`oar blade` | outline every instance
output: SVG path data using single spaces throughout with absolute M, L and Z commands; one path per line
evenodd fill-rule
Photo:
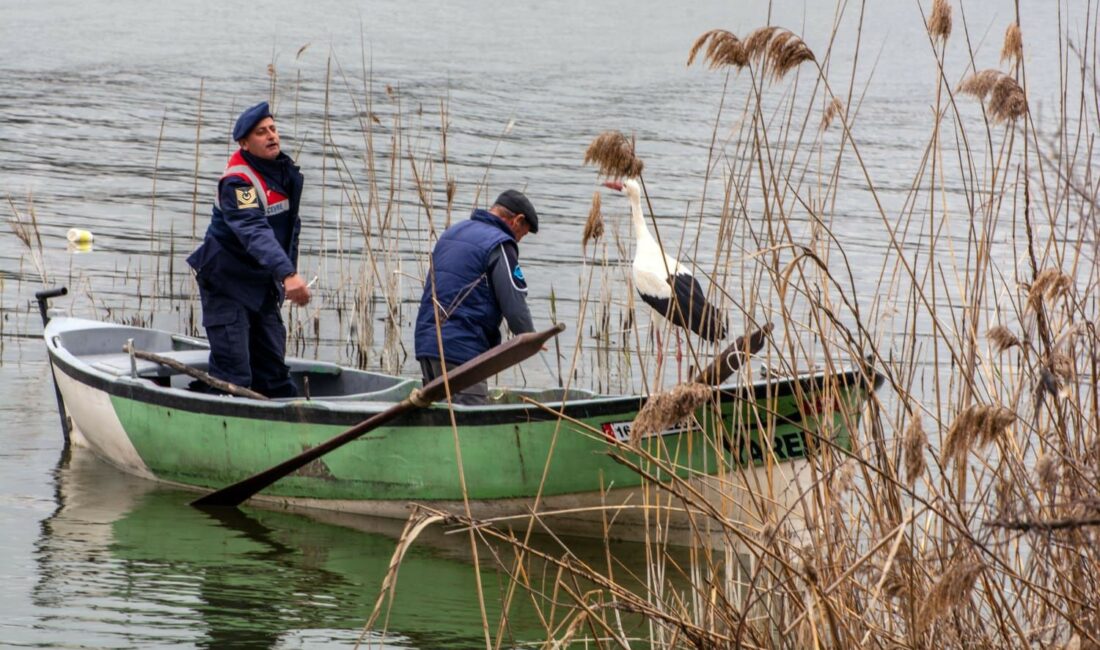
M 191 506 L 203 508 L 239 505 L 273 483 L 313 461 L 412 409 L 426 406 L 446 395 L 444 383 L 441 377 L 434 380 L 408 398 L 381 412 L 375 414 L 351 428 L 275 466 L 192 501 Z M 519 335 L 455 368 L 448 376 L 452 393 L 456 393 L 523 361 L 538 352 L 548 340 L 565 329 L 565 325 L 559 324 L 542 332 Z
M 693 382 L 709 385 L 720 385 L 742 366 L 747 353 L 752 355 L 761 349 L 767 337 L 772 333 L 773 325 L 767 322 L 764 326 L 748 335 L 748 341 L 746 342 L 746 336 L 739 337 L 728 347 L 718 354 L 711 364 L 695 376 Z

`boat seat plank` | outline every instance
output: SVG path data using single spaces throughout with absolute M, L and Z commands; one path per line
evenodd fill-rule
M 122 351 L 117 353 L 90 355 L 81 358 L 95 369 L 117 376 L 129 376 L 131 372 L 131 363 L 130 356 Z M 167 351 L 156 353 L 161 356 L 173 359 L 191 367 L 204 370 L 208 367 L 209 351 L 205 349 L 192 350 Z M 138 376 L 147 377 L 166 377 L 178 374 L 175 370 L 155 362 L 141 359 L 134 359 Z

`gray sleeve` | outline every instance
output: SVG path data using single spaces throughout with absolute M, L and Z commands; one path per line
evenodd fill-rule
M 515 244 L 509 242 L 501 245 L 490 254 L 489 263 L 489 281 L 498 304 L 508 324 L 509 329 L 514 335 L 534 331 L 533 321 L 526 300 L 527 287 L 518 260 L 518 250 Z

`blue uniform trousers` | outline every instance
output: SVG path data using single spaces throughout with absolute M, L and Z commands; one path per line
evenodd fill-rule
M 230 296 L 215 290 L 205 283 L 199 282 L 202 306 L 203 322 L 210 345 L 209 372 L 212 376 L 255 391 L 270 397 L 293 397 L 297 395 L 297 389 L 290 377 L 288 366 L 284 363 L 286 334 L 274 288 L 264 300 L 259 310 L 252 311 Z

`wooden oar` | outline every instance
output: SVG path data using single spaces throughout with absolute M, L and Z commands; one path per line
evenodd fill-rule
M 195 500 L 190 505 L 201 507 L 216 506 L 237 506 L 271 484 L 320 457 L 409 411 L 429 406 L 447 395 L 444 379 L 441 375 L 419 389 L 412 392 L 408 398 L 318 445 L 275 466 Z M 451 393 L 457 393 L 527 359 L 539 351 L 547 341 L 565 329 L 563 323 L 542 332 L 521 334 L 446 373 Z
M 270 399 L 262 394 L 226 381 L 218 379 L 201 370 L 187 365 L 177 360 L 159 355 L 155 353 L 134 348 L 129 342 L 123 345 L 123 351 L 137 358 L 154 362 L 163 365 L 179 372 L 195 378 L 221 391 L 229 394 L 263 401 Z

